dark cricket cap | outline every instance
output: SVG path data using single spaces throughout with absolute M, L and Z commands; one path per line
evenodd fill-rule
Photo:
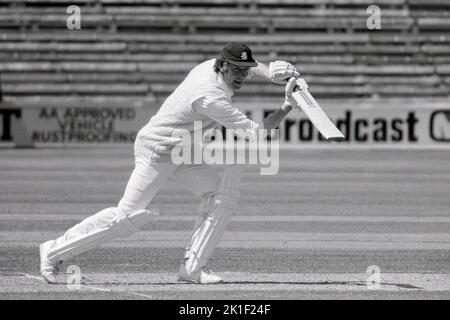
M 246 45 L 242 43 L 231 42 L 226 44 L 222 51 L 221 58 L 234 65 L 245 67 L 256 67 L 257 63 L 253 57 L 251 49 Z

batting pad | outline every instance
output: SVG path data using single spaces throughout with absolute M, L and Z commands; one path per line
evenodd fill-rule
M 192 236 L 190 246 L 186 256 L 186 270 L 189 275 L 196 272 L 205 266 L 212 253 L 218 244 L 233 213 L 237 211 L 240 193 L 237 189 L 243 169 L 239 166 L 233 166 L 226 169 L 217 194 L 214 195 L 214 204 L 209 214 L 205 216 L 202 223 L 197 225 Z
M 214 207 L 215 203 L 215 196 L 216 192 L 209 192 L 203 195 L 202 196 L 203 200 L 201 202 L 199 206 L 198 211 L 199 217 L 198 215 L 195 221 L 193 231 L 190 237 L 191 241 L 190 244 L 191 246 L 195 234 L 205 221 Z M 184 258 L 185 260 L 189 259 L 190 255 L 190 246 L 187 246 L 185 250 Z
M 109 208 L 101 211 L 95 215 L 87 218 L 79 224 L 75 226 L 70 230 L 61 238 L 57 239 L 53 248 L 49 249 L 48 260 L 53 263 L 67 260 L 73 257 L 117 238 L 126 237 L 138 231 L 139 228 L 151 221 L 155 213 L 148 210 L 139 210 L 127 215 L 123 214 L 115 215 L 117 208 Z M 101 220 L 105 221 L 108 217 L 113 220 L 101 227 Z M 70 234 L 77 234 L 71 237 Z

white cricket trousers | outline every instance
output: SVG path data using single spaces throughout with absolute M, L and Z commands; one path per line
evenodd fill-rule
M 213 210 L 212 198 L 219 191 L 220 179 L 216 171 L 212 166 L 206 165 L 176 165 L 172 163 L 152 163 L 142 156 L 135 155 L 135 167 L 129 179 L 123 196 L 119 202 L 117 207 L 107 208 L 87 218 L 67 231 L 64 235 L 56 239 L 49 254 L 52 260 L 65 260 L 78 254 L 84 251 L 82 245 L 86 242 L 85 238 L 92 234 L 99 233 L 100 235 L 98 240 L 90 241 L 86 249 L 90 249 L 102 244 L 113 239 L 110 234 L 107 238 L 103 237 L 103 233 L 98 231 L 109 227 L 113 221 L 122 216 L 128 216 L 137 211 L 146 209 L 156 194 L 168 179 L 172 177 L 176 179 L 178 185 L 182 186 L 202 198 L 199 210 L 200 216 L 196 224 L 196 228 L 199 228 L 209 211 Z M 75 254 L 58 254 L 65 251 L 72 251 Z M 80 246 L 79 250 L 73 249 L 74 246 Z

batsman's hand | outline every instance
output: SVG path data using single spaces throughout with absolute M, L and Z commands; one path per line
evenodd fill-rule
M 291 77 L 298 78 L 300 77 L 300 74 L 295 67 L 291 64 L 287 62 L 283 61 L 275 61 L 270 63 L 269 68 L 269 78 L 272 82 L 280 84 L 285 84 L 285 81 L 291 78 Z
M 302 78 L 298 78 L 297 80 L 296 78 L 296 87 L 295 85 L 294 91 L 298 90 L 303 91 L 309 90 L 308 89 L 309 87 L 306 81 Z
M 292 96 L 292 94 L 294 91 L 297 85 L 296 80 L 297 79 L 293 77 L 288 80 L 288 81 L 285 88 L 285 100 L 282 109 L 286 111 L 290 111 L 293 108 L 297 107 L 297 104 L 295 100 Z

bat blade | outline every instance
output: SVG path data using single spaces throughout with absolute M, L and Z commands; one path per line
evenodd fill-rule
M 296 100 L 297 104 L 304 112 L 308 118 L 313 124 L 316 128 L 327 140 L 336 141 L 340 141 L 345 139 L 345 137 L 342 133 L 334 124 L 329 118 L 308 90 L 303 91 L 300 90 L 293 92 L 292 97 Z

